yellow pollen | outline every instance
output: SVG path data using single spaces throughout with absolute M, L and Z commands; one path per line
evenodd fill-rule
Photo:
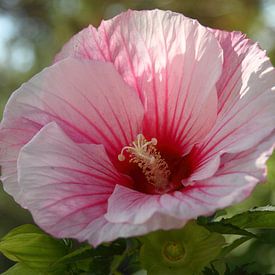
M 169 177 L 171 173 L 165 160 L 161 157 L 160 153 L 156 148 L 157 143 L 157 139 L 153 138 L 148 142 L 142 134 L 138 134 L 136 140 L 132 142 L 132 145 L 123 147 L 123 148 L 118 156 L 118 161 L 124 161 L 126 157 L 122 154 L 126 151 L 130 154 L 130 158 L 129 163 L 136 163 L 140 167 L 148 182 L 153 185 L 159 190 L 164 190 L 168 188 L 169 182 Z

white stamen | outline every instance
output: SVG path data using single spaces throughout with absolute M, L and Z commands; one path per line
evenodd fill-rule
M 119 154 L 118 157 L 119 162 L 120 161 L 124 161 L 125 160 L 125 156 L 123 154 Z
M 155 146 L 157 145 L 157 139 L 153 138 L 148 142 L 142 134 L 138 134 L 136 140 L 132 142 L 133 146 L 126 146 L 122 148 L 121 152 L 118 156 L 118 161 L 123 161 L 126 159 L 123 153 L 126 151 L 130 154 L 130 158 L 129 162 L 135 163 L 140 167 L 148 182 L 153 185 L 158 189 L 164 189 L 168 186 L 169 182 L 168 178 L 171 174 L 169 170 L 168 165 L 157 150 Z

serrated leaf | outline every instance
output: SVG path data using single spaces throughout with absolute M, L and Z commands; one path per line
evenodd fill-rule
M 207 267 L 203 270 L 202 274 L 205 275 L 220 275 L 219 271 L 214 268 L 216 267 L 210 266 L 212 267 Z
M 224 224 L 225 223 L 229 223 L 243 229 L 246 228 L 274 228 L 275 230 L 275 207 L 273 206 L 267 206 L 265 207 L 261 207 L 250 210 L 234 216 L 230 218 L 222 220 Z
M 202 275 L 224 275 L 226 271 L 227 267 L 226 263 L 222 260 L 218 260 L 220 259 L 214 261 L 203 270 Z
M 59 240 L 57 240 L 46 234 L 40 229 L 33 225 L 24 225 L 14 229 L 7 234 L 0 242 L 0 251 L 8 258 L 13 261 L 21 263 L 30 268 L 39 270 L 46 269 L 50 268 L 51 265 L 66 254 L 67 250 L 64 244 Z
M 245 236 L 256 237 L 256 235 L 250 232 L 240 228 L 237 226 L 230 223 L 225 222 L 225 220 L 221 220 L 220 222 L 211 222 L 207 224 L 203 224 L 203 226 L 211 232 L 216 232 L 222 234 L 229 234 Z
M 132 274 L 142 269 L 139 256 L 139 251 L 136 252 L 126 256 L 121 263 L 118 268 L 117 271 L 121 272 L 123 274 Z
M 242 266 L 237 266 L 233 268 L 235 269 L 230 270 L 228 267 L 224 275 L 233 275 L 231 274 L 238 275 L 264 275 L 257 272 L 250 272 L 247 270 L 245 269 L 250 265 L 252 264 L 250 263 L 247 264 L 243 264 Z
M 90 258 L 94 255 L 93 248 L 89 245 L 87 244 L 64 256 L 58 259 L 54 264 L 54 265 L 63 264 L 67 264 L 72 263 Z
M 141 266 L 139 255 L 141 244 L 137 239 L 127 239 L 127 247 L 125 251 L 122 255 L 117 256 L 114 260 L 111 267 L 112 272 L 115 274 L 115 272 L 119 272 L 122 274 L 133 274 L 138 271 L 142 269 Z
M 73 263 L 84 260 L 93 258 L 94 257 L 101 257 L 105 258 L 112 257 L 116 255 L 122 254 L 126 248 L 126 244 L 124 240 L 118 240 L 109 244 L 105 244 L 101 245 L 96 248 L 92 248 L 90 245 L 86 244 L 80 247 L 74 251 L 70 253 L 59 259 L 58 260 L 55 264 L 55 265 L 62 264 L 68 264 Z
M 273 229 L 262 229 L 258 234 L 258 240 L 267 244 L 272 245 L 274 246 L 275 244 L 275 238 L 274 240 L 275 230 Z
M 251 237 L 247 236 L 243 237 L 242 237 L 235 240 L 229 245 L 223 248 L 220 256 L 223 257 L 225 256 L 233 250 L 238 247 L 244 243 L 249 240 L 251 240 Z

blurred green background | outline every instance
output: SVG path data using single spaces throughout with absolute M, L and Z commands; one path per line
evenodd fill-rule
M 54 56 L 65 42 L 75 33 L 90 24 L 97 26 L 102 19 L 107 19 L 127 9 L 151 9 L 156 8 L 176 11 L 190 17 L 198 19 L 202 24 L 215 28 L 230 30 L 240 30 L 259 42 L 262 48 L 266 49 L 274 65 L 275 62 L 275 0 L 151 0 L 119 1 L 81 0 L 50 0 L 46 1 L 38 0 L 0 0 L 0 107 L 1 115 L 4 106 L 10 94 L 24 82 L 44 67 L 50 65 Z M 246 263 L 252 263 L 247 267 L 251 271 L 257 271 L 262 274 L 275 273 L 275 247 L 271 245 L 264 245 L 256 242 L 251 242 L 241 247 L 228 259 L 232 265 Z M 244 202 L 229 209 L 228 214 L 237 213 L 254 206 L 270 204 L 275 204 L 275 156 L 269 162 L 269 171 L 268 182 L 258 186 L 252 196 Z M 0 187 L 0 238 L 13 227 L 31 221 L 30 215 L 19 207 Z M 0 256 L 0 272 L 6 270 L 11 263 Z M 275 239 L 275 230 L 270 236 Z

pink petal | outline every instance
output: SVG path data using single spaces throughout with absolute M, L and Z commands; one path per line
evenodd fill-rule
M 222 157 L 220 167 L 217 173 L 212 177 L 201 181 L 197 181 L 181 190 L 169 194 L 157 195 L 146 195 L 123 186 L 117 186 L 108 201 L 108 210 L 105 218 L 111 223 L 121 223 L 134 224 L 138 226 L 143 225 L 152 230 L 161 229 L 167 218 L 174 218 L 174 228 L 177 228 L 179 219 L 184 223 L 190 219 L 194 219 L 202 215 L 208 215 L 213 213 L 218 209 L 224 208 L 234 203 L 240 202 L 248 196 L 259 181 L 264 179 L 265 172 L 265 163 L 275 145 L 275 140 L 274 135 L 270 135 L 257 147 L 238 154 L 227 154 Z M 158 214 L 160 220 L 156 227 L 151 227 L 151 220 Z M 173 229 L 173 222 L 168 225 Z
M 19 183 L 22 188 L 22 195 L 25 204 L 32 214 L 36 223 L 42 228 L 51 234 L 57 237 L 74 237 L 82 231 L 90 223 L 104 215 L 107 209 L 107 201 L 113 190 L 116 184 L 127 184 L 127 179 L 121 176 L 116 170 L 110 161 L 102 145 L 87 144 L 83 145 L 74 143 L 55 123 L 50 123 L 41 129 L 28 144 L 24 146 L 20 152 L 18 163 Z
M 213 178 L 206 181 L 199 182 L 192 188 L 188 187 L 184 192 L 177 191 L 172 194 L 168 194 L 162 195 L 157 198 L 142 194 L 138 195 L 135 191 L 118 185 L 108 202 L 108 211 L 105 217 L 107 219 L 101 218 L 88 226 L 81 234 L 80 239 L 84 240 L 88 239 L 91 244 L 96 245 L 105 241 L 110 241 L 120 237 L 136 236 L 160 229 L 165 230 L 180 228 L 188 221 L 202 215 L 209 215 L 214 213 L 217 209 L 226 207 L 234 202 L 240 201 L 247 197 L 257 182 L 256 178 L 241 174 L 230 175 L 232 174 Z M 228 185 L 223 183 L 233 181 L 235 185 Z M 123 197 L 123 200 L 119 201 L 114 200 Z M 124 198 L 128 195 L 127 199 Z
M 181 146 L 183 150 L 197 142 L 209 132 L 216 118 L 217 109 L 217 102 L 215 85 L 221 73 L 222 61 L 222 51 L 217 41 L 210 31 L 194 20 L 185 17 L 179 14 L 168 11 L 152 10 L 154 11 L 129 11 L 107 21 L 103 21 L 98 29 L 90 26 L 73 37 L 57 56 L 56 60 L 71 56 L 88 59 L 108 61 L 112 62 L 125 81 L 137 91 L 145 107 L 146 112 L 144 130 L 150 137 L 157 137 L 159 141 L 167 142 L 167 139 Z
M 190 192 L 185 193 L 196 200 L 198 205 L 205 208 L 205 211 L 214 212 L 213 205 L 217 209 L 221 209 L 233 204 L 241 201 L 248 197 L 258 182 L 265 180 L 266 174 L 266 162 L 275 147 L 275 137 L 273 132 L 259 144 L 253 148 L 247 150 L 240 153 L 229 154 L 225 154 L 222 156 L 219 168 L 215 175 L 211 178 L 196 182 L 191 186 L 186 188 L 190 188 Z
M 20 184 L 23 190 L 23 199 L 33 216 L 36 223 L 49 233 L 57 237 L 66 237 L 75 238 L 81 241 L 88 241 L 95 246 L 103 242 L 111 241 L 121 237 L 127 237 L 145 234 L 153 230 L 178 228 L 183 226 L 184 222 L 178 219 L 157 213 L 145 223 L 139 225 L 127 223 L 110 223 L 103 217 L 107 210 L 107 201 L 117 183 L 128 185 L 127 180 L 118 174 L 109 160 L 102 145 L 75 144 L 55 123 L 51 123 L 46 126 L 21 150 L 18 163 Z
M 117 185 L 114 191 L 110 197 L 108 201 L 108 209 L 107 213 L 105 217 L 109 222 L 118 223 L 122 223 L 141 224 L 147 221 L 157 212 L 160 205 L 159 203 L 160 195 L 150 195 L 139 192 L 123 186 Z
M 18 202 L 20 202 L 21 206 L 25 207 L 21 199 L 21 194 L 17 179 L 17 167 L 16 165 L 19 151 L 22 146 L 35 134 L 36 128 L 26 124 L 22 120 L 22 123 L 14 123 L 8 128 L 0 127 L 0 156 L 1 176 L 1 180 L 4 184 L 3 183 L 4 190 L 8 193 L 13 195 L 14 199 Z
M 155 214 L 148 222 L 143 224 L 113 223 L 108 222 L 105 218 L 100 218 L 95 221 L 86 227 L 77 237 L 80 240 L 88 240 L 88 242 L 95 246 L 99 245 L 103 242 L 107 242 L 112 241 L 120 237 L 124 237 L 124 238 L 142 235 L 146 234 L 146 233 L 160 229 L 167 230 L 171 229 L 180 228 L 186 223 L 175 218 L 160 214 Z
M 194 151 L 194 156 L 198 161 L 199 168 L 192 177 L 193 180 L 203 179 L 214 174 L 218 167 L 220 162 L 219 157 L 224 153 L 237 153 L 251 148 L 257 145 L 260 141 L 271 133 L 275 125 L 275 74 L 274 69 L 264 51 L 260 50 L 257 44 L 246 38 L 242 34 L 234 32 L 232 33 L 215 31 L 215 34 L 219 40 L 224 51 L 224 62 L 222 75 L 217 85 L 218 97 L 218 117 L 215 125 L 206 137 L 204 142 Z
M 20 148 L 29 141 L 34 134 L 42 127 L 52 121 L 57 122 L 66 133 L 76 142 L 103 144 L 109 154 L 116 158 L 123 146 L 127 145 L 136 138 L 137 134 L 141 132 L 141 123 L 143 119 L 143 108 L 138 97 L 132 90 L 121 78 L 110 63 L 83 61 L 69 58 L 46 69 L 34 77 L 13 94 L 6 107 L 0 133 L 1 140 L 0 145 L 0 163 L 3 168 L 2 178 L 7 191 L 16 197 L 19 190 L 16 180 L 16 161 Z
M 219 169 L 213 177 L 199 181 L 196 181 L 191 185 L 185 188 L 181 194 L 177 192 L 177 198 L 189 204 L 189 213 L 188 208 L 184 209 L 179 206 L 179 203 L 170 201 L 166 198 L 167 202 L 161 201 L 163 205 L 170 203 L 171 208 L 174 202 L 174 208 L 178 208 L 178 213 L 174 213 L 180 218 L 180 213 L 186 212 L 196 216 L 211 214 L 215 212 L 218 209 L 222 209 L 233 204 L 240 202 L 249 196 L 256 184 L 266 179 L 266 161 L 272 153 L 275 146 L 275 137 L 273 132 L 255 147 L 239 153 L 228 154 L 224 154 L 221 158 Z
M 275 131 L 274 131 L 256 146 L 252 148 L 239 153 L 231 154 L 225 154 L 221 157 L 221 161 L 219 169 L 215 175 L 221 175 L 227 171 L 231 173 L 245 173 L 250 176 L 257 178 L 259 182 L 263 182 L 266 180 L 267 172 L 266 162 L 271 155 L 275 147 Z
M 184 223 L 191 219 L 195 219 L 199 216 L 204 215 L 209 215 L 213 213 L 218 209 L 223 208 L 235 202 L 238 202 L 247 197 L 257 182 L 257 179 L 244 173 L 225 173 L 219 176 L 213 177 L 203 181 L 196 182 L 193 186 L 189 186 L 182 190 L 167 194 L 152 196 L 143 194 L 123 186 L 117 186 L 114 192 L 110 197 L 108 201 L 108 210 L 105 218 L 112 223 L 123 223 L 139 225 L 146 224 L 151 224 L 150 220 L 157 214 L 164 218 L 169 217 L 174 218 L 177 224 L 178 219 Z M 158 229 L 161 229 L 165 222 L 160 220 Z M 173 229 L 173 225 L 170 225 Z

